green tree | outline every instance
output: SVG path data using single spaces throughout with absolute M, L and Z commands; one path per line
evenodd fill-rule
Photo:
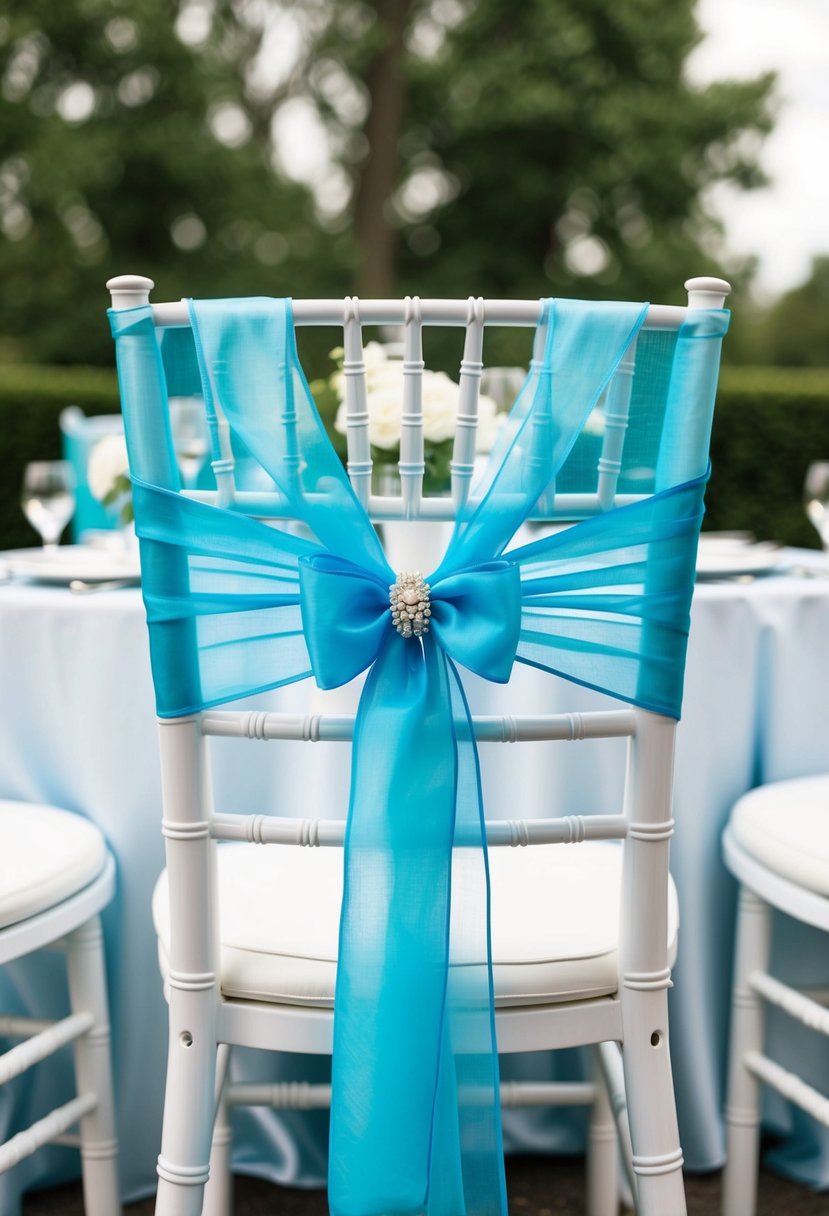
M 700 36 L 689 0 L 373 0 L 0 0 L 0 328 L 26 359 L 110 360 L 110 347 L 100 313 L 103 278 L 125 270 L 145 271 L 158 281 L 157 299 L 187 292 L 339 294 L 355 283 L 359 294 L 551 293 L 674 296 L 685 273 L 741 272 L 722 255 L 719 231 L 704 206 L 707 188 L 724 181 L 750 188 L 762 180 L 755 158 L 760 138 L 770 128 L 771 77 L 692 88 L 684 77 L 684 62 Z M 279 141 L 280 125 L 304 109 L 327 141 L 330 169 L 308 188 Z
M 820 256 L 813 260 L 811 275 L 805 283 L 786 293 L 771 307 L 763 323 L 764 361 L 785 366 L 800 367 L 829 367 L 829 256 Z
M 237 17 L 232 0 L 216 0 L 209 10 L 157 0 L 95 0 L 56 4 L 48 0 L 4 0 L 0 12 L 0 331 L 18 357 L 41 362 L 112 362 L 112 351 L 104 314 L 106 277 L 123 272 L 145 273 L 157 281 L 157 296 L 279 293 L 298 283 L 311 294 L 339 268 L 343 285 L 350 243 L 320 233 L 308 190 L 279 176 L 275 168 L 270 133 L 273 97 L 260 97 L 250 82 L 250 66 L 259 54 L 262 29 Z
M 701 37 L 692 0 L 531 0 L 379 0 L 376 19 L 359 33 L 351 0 L 330 4 L 330 25 L 320 50 L 350 76 L 366 98 L 368 118 L 351 129 L 317 91 L 317 100 L 353 173 L 362 278 L 375 294 L 387 294 L 396 278 L 409 290 L 452 291 L 463 281 L 482 293 L 564 291 L 666 294 L 675 289 L 684 271 L 741 270 L 717 255 L 720 231 L 705 206 L 706 190 L 723 181 L 751 189 L 764 181 L 755 157 L 762 135 L 770 129 L 771 76 L 694 88 L 683 73 L 686 59 Z

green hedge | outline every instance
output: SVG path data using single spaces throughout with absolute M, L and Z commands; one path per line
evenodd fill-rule
M 712 442 L 713 473 L 707 497 L 707 529 L 750 529 L 759 537 L 815 548 L 819 541 L 802 513 L 801 492 L 806 467 L 811 459 L 829 459 L 829 369 L 731 368 L 722 371 Z M 0 368 L 0 432 L 2 436 L 4 476 L 0 485 L 0 549 L 35 544 L 38 539 L 21 514 L 19 494 L 24 464 L 32 459 L 57 457 L 60 453 L 59 414 L 66 405 L 76 404 L 87 414 L 119 412 L 115 372 L 81 368 L 45 368 L 9 364 Z
M 706 499 L 706 529 L 750 529 L 760 538 L 806 547 L 819 547 L 819 538 L 802 511 L 802 488 L 807 465 L 814 459 L 829 459 L 829 369 L 728 368 L 722 370 L 713 432 L 711 454 L 713 472 Z
M 61 411 L 68 405 L 76 404 L 87 414 L 108 414 L 120 412 L 117 383 L 114 371 L 77 367 L 39 367 L 23 365 L 0 365 L 0 433 L 3 456 L 3 476 L 0 482 L 0 549 L 37 545 L 40 539 L 23 516 L 20 505 L 20 492 L 25 464 L 30 460 L 60 458 L 61 440 L 58 421 Z

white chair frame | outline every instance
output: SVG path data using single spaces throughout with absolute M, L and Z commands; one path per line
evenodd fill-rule
M 684 1216 L 686 1209 L 668 1042 L 667 990 L 670 986 L 667 898 L 675 721 L 643 710 L 627 708 L 609 712 L 473 719 L 479 743 L 621 737 L 630 740 L 622 814 L 487 823 L 487 842 L 491 846 L 624 839 L 619 990 L 613 996 L 546 1006 L 498 1009 L 495 1020 L 500 1054 L 595 1045 L 595 1077 L 581 1084 L 504 1084 L 503 1105 L 591 1104 L 587 1209 L 591 1216 L 610 1216 L 619 1210 L 614 1122 L 626 1153 L 626 1173 L 641 1216 Z M 235 1045 L 309 1054 L 331 1054 L 333 1011 L 228 999 L 220 991 L 217 937 L 215 847 L 220 839 L 319 847 L 342 845 L 344 824 L 334 820 L 301 820 L 216 813 L 213 807 L 206 740 L 214 735 L 264 740 L 344 741 L 352 738 L 353 717 L 214 711 L 159 721 L 171 929 L 167 991 L 169 1003 L 169 1058 L 156 1216 L 226 1216 L 231 1211 L 228 1110 L 243 1103 L 305 1108 L 328 1105 L 330 1089 L 320 1085 L 232 1085 L 226 1079 L 228 1048 Z M 294 301 L 295 323 L 343 326 L 348 417 L 348 472 L 357 495 L 374 520 L 451 518 L 468 496 L 473 465 L 483 329 L 487 324 L 536 326 L 538 301 L 355 300 Z M 371 466 L 361 329 L 363 323 L 404 325 L 404 379 L 399 498 L 376 497 L 370 493 Z M 452 499 L 423 498 L 422 324 L 466 327 L 452 473 Z M 544 517 L 578 518 L 630 500 L 615 493 L 630 394 L 630 362 L 612 382 L 598 495 L 560 496 L 545 504 Z M 215 467 L 217 490 L 186 493 L 251 514 L 280 515 L 280 495 L 237 492 L 227 442 Z M 678 328 L 692 308 L 721 308 L 730 286 L 717 278 L 688 280 L 688 307 L 650 306 L 646 325 Z M 115 310 L 149 304 L 150 279 L 123 275 L 107 283 Z M 190 324 L 184 302 L 153 305 L 154 320 L 162 326 Z M 162 387 L 145 403 L 148 427 L 164 408 Z
M 117 1168 L 118 1146 L 115 1129 L 110 1030 L 102 931 L 99 914 L 112 899 L 115 888 L 115 865 L 108 853 L 105 867 L 93 882 L 49 909 L 0 930 L 0 966 L 46 948 L 65 948 L 71 1014 L 57 1021 L 31 1017 L 0 1015 L 0 1037 L 22 1040 L 0 1056 L 0 1085 L 47 1059 L 69 1043 L 73 1044 L 77 1095 L 0 1145 L 0 1173 L 7 1171 L 49 1143 L 80 1148 L 85 1216 L 117 1216 L 121 1211 Z M 79 1133 L 70 1132 L 79 1123 Z
M 729 828 L 722 839 L 727 867 L 740 883 L 732 996 L 727 1100 L 725 1114 L 727 1142 L 721 1209 L 724 1216 L 755 1216 L 757 1199 L 762 1085 L 767 1085 L 829 1129 L 829 1099 L 797 1075 L 790 1072 L 764 1053 L 766 1005 L 776 1006 L 799 1023 L 829 1038 L 829 1011 L 826 993 L 811 995 L 783 983 L 769 973 L 773 913 L 775 909 L 829 934 L 829 900 L 771 871 L 745 849 Z

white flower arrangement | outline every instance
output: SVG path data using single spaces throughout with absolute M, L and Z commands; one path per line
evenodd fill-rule
M 118 508 L 120 522 L 127 525 L 133 518 L 131 490 L 126 442 L 123 434 L 110 434 L 102 437 L 91 449 L 87 464 L 87 483 L 91 494 L 104 505 Z
M 368 433 L 375 461 L 388 465 L 397 461 L 404 394 L 403 360 L 390 357 L 381 343 L 369 342 L 364 349 L 367 408 L 369 416 Z M 427 489 L 445 488 L 448 483 L 449 467 L 457 413 L 459 385 L 444 373 L 425 370 L 422 374 L 422 405 Z M 485 395 L 479 395 L 476 450 L 479 454 L 490 451 L 503 419 L 494 400 Z M 345 399 L 345 377 L 342 369 L 343 349 L 337 348 L 329 353 L 339 366 L 326 382 L 313 386 L 327 395 L 332 392 L 336 403 L 335 430 L 344 436 L 347 431 L 347 409 Z

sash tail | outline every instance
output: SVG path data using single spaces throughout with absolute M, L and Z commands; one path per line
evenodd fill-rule
M 456 674 L 434 639 L 406 640 L 389 631 L 365 683 L 355 728 L 335 1011 L 328 1203 L 333 1216 L 387 1216 L 428 1212 L 428 1216 L 504 1216 L 503 1185 L 496 1187 L 496 1209 L 488 1195 L 493 1168 L 503 1178 L 500 1129 L 488 1141 L 498 1149 L 499 1162 L 484 1170 L 486 1181 L 479 1187 L 482 1124 L 482 1094 L 497 1097 L 497 1056 L 493 1056 L 490 965 L 487 952 L 476 956 L 477 943 L 453 943 L 452 928 L 471 918 L 453 912 L 453 884 L 470 885 L 463 870 L 478 868 L 479 913 L 489 910 L 474 741 Z M 456 848 L 456 793 L 465 799 L 472 795 L 472 809 L 459 812 L 464 825 L 463 847 Z M 486 1087 L 480 1087 L 481 1057 L 488 1058 Z M 483 1208 L 470 1205 L 470 1193 L 487 1195 Z M 474 837 L 466 837 L 465 824 L 471 819 L 478 824 Z

